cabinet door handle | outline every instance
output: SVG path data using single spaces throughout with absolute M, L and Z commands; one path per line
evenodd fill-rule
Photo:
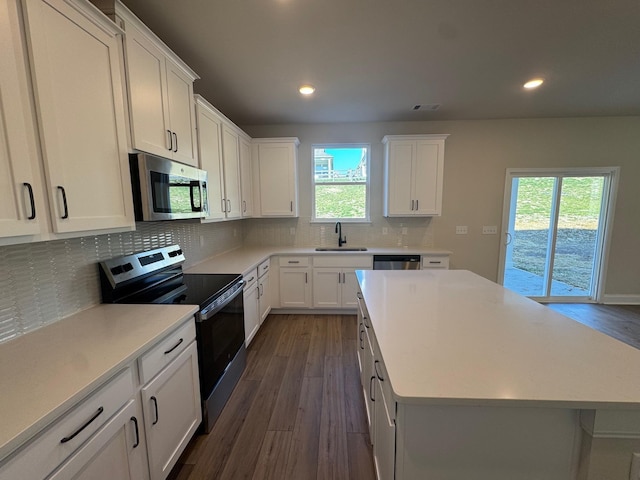
M 222 208 L 222 212 L 225 213 L 226 213 L 227 209 L 226 211 L 226 199 L 222 199 L 221 202 Z
M 246 208 L 246 202 L 247 201 L 243 200 L 243 213 L 246 213 L 247 209 Z
M 363 315 L 363 323 L 364 325 L 368 330 L 369 326 L 368 324 L 367 326 L 367 321 L 366 323 L 367 317 Z
M 362 329 L 360 329 L 359 336 L 360 344 L 360 348 L 364 350 L 363 335 L 365 331 Z
M 183 338 L 180 338 L 178 342 L 171 348 L 163 353 L 166 355 L 169 354 L 174 351 L 177 347 L 183 343 Z
M 64 214 L 61 217 L 61 219 L 67 219 L 69 216 L 67 200 L 65 188 L 62 186 L 57 186 L 57 189 L 61 192 L 62 196 L 64 210 Z
M 154 404 L 154 408 L 155 416 L 154 420 L 152 423 L 152 425 L 154 425 L 158 423 L 159 417 L 158 406 L 157 399 L 155 396 L 151 396 L 150 399 Z
M 173 138 L 172 133 L 170 130 L 166 130 L 167 134 L 168 132 L 168 137 L 169 141 L 168 142 L 169 144 L 168 149 L 169 151 L 173 151 Z
M 88 420 L 80 427 L 74 432 L 71 435 L 63 437 L 60 441 L 60 443 L 66 443 L 70 441 L 78 435 L 102 414 L 104 409 L 101 405 L 94 415 Z
M 23 185 L 27 188 L 29 196 L 30 205 L 31 213 L 32 214 L 27 217 L 28 220 L 32 220 L 36 218 L 36 212 L 34 198 L 33 190 L 31 184 L 27 182 L 24 182 Z
M 370 400 L 373 402 L 375 402 L 375 398 L 374 398 L 372 389 L 373 383 L 376 377 L 375 376 L 371 376 L 370 379 L 369 392 Z
M 384 380 L 380 375 L 378 372 L 378 368 L 379 360 L 375 360 L 374 363 L 374 368 L 375 374 L 379 381 L 384 381 Z
M 414 208 L 414 200 L 411 200 L 411 209 L 413 212 Z
M 135 433 L 135 442 L 132 448 L 135 448 L 139 446 L 140 442 L 139 431 L 137 417 L 133 416 L 129 419 L 134 423 Z
M 290 204 L 290 211 L 293 212 L 293 201 L 291 201 Z
M 414 210 L 418 211 L 419 209 L 419 200 L 416 200 L 416 209 Z
M 174 150 L 172 151 L 177 152 L 178 150 L 178 144 L 177 135 L 174 131 L 173 133 L 173 136 L 175 140 Z
M 305 284 L 308 283 L 308 272 L 305 272 Z
M 341 280 L 341 274 L 339 271 L 338 276 L 338 284 L 342 283 Z
M 261 282 L 259 285 L 259 297 L 262 297 L 264 294 L 264 286 Z
M 342 273 L 342 282 L 343 284 L 346 283 L 346 273 Z
M 361 293 L 359 292 L 357 292 L 356 295 L 358 299 L 362 299 L 363 298 Z
M 228 198 L 227 200 L 227 212 L 230 213 L 231 211 L 231 202 Z

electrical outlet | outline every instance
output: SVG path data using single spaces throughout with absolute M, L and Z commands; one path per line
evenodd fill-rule
M 296 228 L 294 227 L 290 227 L 290 235 L 293 236 L 296 234 Z
M 382 235 L 388 235 L 388 229 L 387 227 L 383 227 L 382 230 Z
M 407 227 L 402 227 L 401 233 L 403 234 L 401 235 L 407 235 L 408 231 Z
M 640 480 L 640 453 L 633 453 L 632 456 L 630 472 L 629 479 L 632 480 Z
M 482 233 L 483 234 L 488 234 L 493 235 L 497 234 L 497 226 L 483 226 Z
M 461 235 L 466 235 L 468 232 L 468 227 L 466 226 L 456 226 L 456 234 Z

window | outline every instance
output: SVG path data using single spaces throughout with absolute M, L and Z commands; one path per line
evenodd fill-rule
M 370 149 L 368 145 L 313 145 L 313 221 L 369 221 L 369 153 Z

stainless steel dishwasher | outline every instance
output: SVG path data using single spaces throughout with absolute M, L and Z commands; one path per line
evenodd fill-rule
M 373 260 L 373 270 L 419 270 L 420 268 L 421 259 L 420 255 L 374 255 Z

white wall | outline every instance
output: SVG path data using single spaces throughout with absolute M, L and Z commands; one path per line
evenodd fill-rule
M 505 172 L 510 167 L 620 166 L 621 170 L 605 289 L 607 295 L 640 295 L 640 256 L 637 252 L 640 244 L 640 197 L 637 192 L 640 175 L 640 117 L 604 117 L 596 118 L 501 120 L 308 125 L 244 126 L 244 130 L 253 137 L 297 136 L 300 140 L 299 159 L 300 219 L 283 221 L 251 220 L 245 229 L 247 244 L 279 242 L 295 245 L 312 245 L 336 240 L 329 225 L 322 236 L 319 226 L 309 224 L 311 213 L 311 146 L 316 143 L 371 143 L 372 225 L 368 226 L 347 225 L 345 229 L 351 244 L 393 245 L 397 244 L 433 246 L 453 250 L 452 267 L 470 270 L 492 280 L 497 280 L 500 235 L 481 235 L 482 225 L 501 225 Z M 449 133 L 445 148 L 443 215 L 432 219 L 406 221 L 383 219 L 382 214 L 382 137 L 387 134 L 417 134 L 422 133 Z M 468 225 L 469 235 L 455 235 L 455 225 Z M 410 228 L 406 237 L 397 233 L 403 224 Z M 390 226 L 390 236 L 381 236 L 382 226 Z M 290 226 L 296 226 L 296 235 L 292 237 L 289 233 Z

